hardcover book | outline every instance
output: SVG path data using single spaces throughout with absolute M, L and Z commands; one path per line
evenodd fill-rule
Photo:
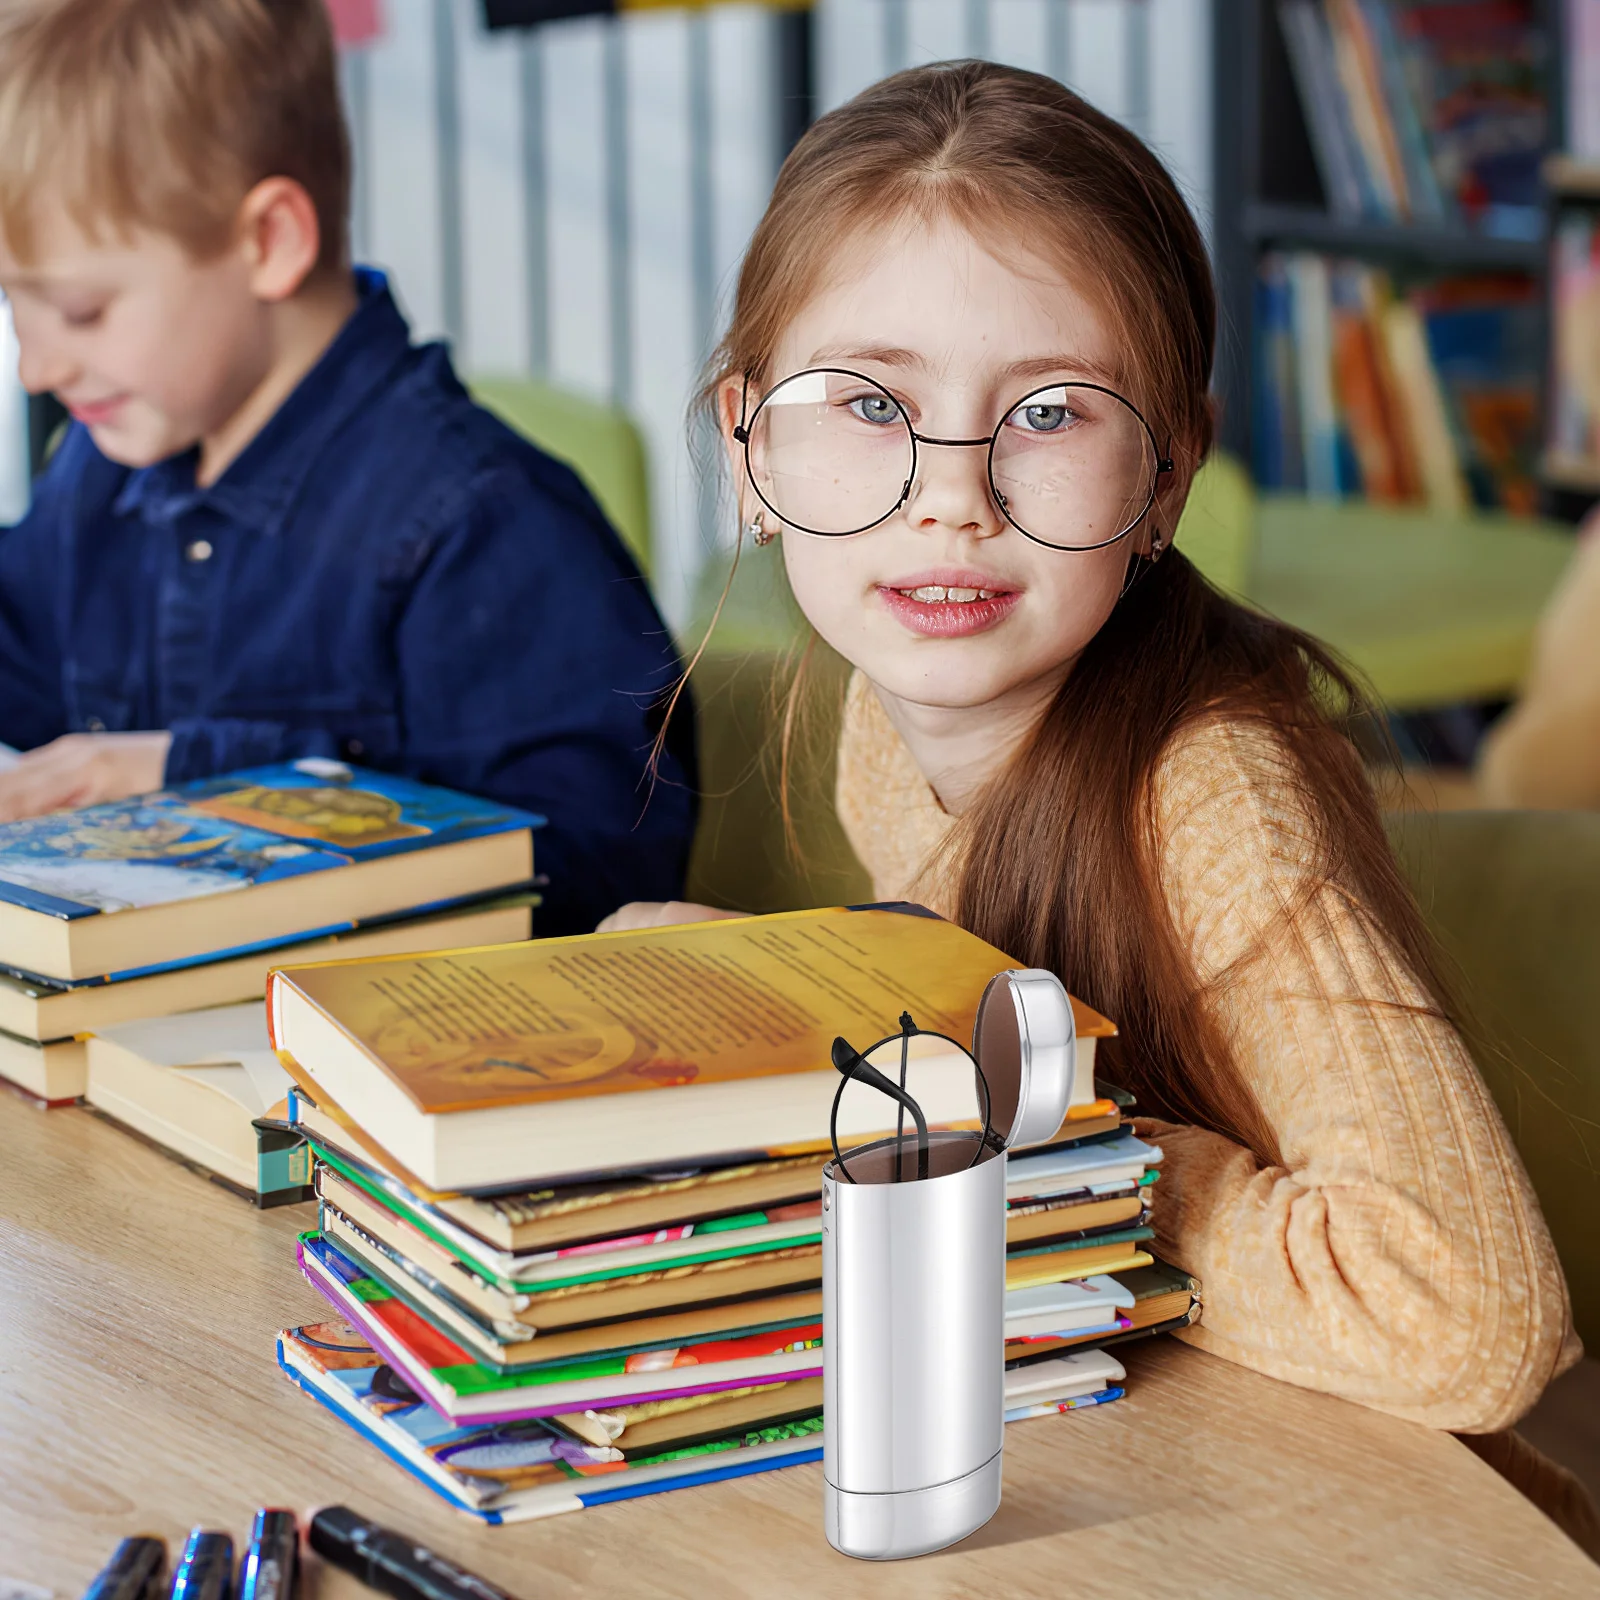
M 75 980 L 46 979 L 31 973 L 0 970 L 0 1030 L 40 1043 L 65 1040 L 128 1022 L 263 998 L 269 970 L 290 961 L 378 956 L 432 950 L 464 944 L 507 943 L 531 938 L 535 893 L 484 896 L 416 913 L 363 920 L 345 931 L 286 946 L 276 941 L 248 951 L 215 954 L 139 972 Z
M 532 872 L 532 831 L 543 819 L 504 806 L 404 779 L 324 761 L 303 761 L 225 775 L 156 794 L 0 825 L 0 965 L 58 980 L 144 970 L 217 952 L 332 933 L 365 919 L 527 882 Z
M 800 912 L 372 962 L 328 963 L 277 971 L 269 982 L 268 1009 L 275 1045 L 380 1145 L 432 1189 L 444 1190 L 654 1163 L 666 1167 L 730 1151 L 775 1151 L 824 1139 L 836 1083 L 828 1051 L 836 1034 L 865 1045 L 891 1032 L 908 1007 L 921 1029 L 969 1041 L 985 984 L 1017 963 L 963 929 L 911 907 Z M 912 1068 L 916 1095 L 933 1123 L 969 1122 L 978 1104 L 971 1062 L 940 1038 L 913 1039 Z M 1076 1003 L 1079 1100 L 1093 1102 L 1092 1042 L 1114 1031 L 1109 1021 Z M 853 1139 L 880 1132 L 881 1108 L 871 1096 L 844 1097 L 838 1131 Z

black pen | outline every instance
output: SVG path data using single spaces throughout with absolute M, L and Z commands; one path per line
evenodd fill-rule
M 196 1528 L 190 1532 L 173 1577 L 169 1600 L 230 1600 L 233 1584 L 234 1549 L 230 1536 L 225 1533 Z
M 263 1509 L 257 1512 L 240 1573 L 238 1600 L 292 1600 L 296 1590 L 298 1551 L 298 1524 L 293 1512 L 280 1509 Z
M 507 1591 L 425 1548 L 413 1539 L 374 1524 L 343 1505 L 319 1510 L 312 1518 L 309 1531 L 309 1546 L 322 1558 L 352 1574 L 369 1587 L 401 1600 L 515 1600 Z
M 122 1539 L 110 1560 L 86 1590 L 84 1600 L 165 1600 L 167 1551 L 164 1540 L 153 1536 L 136 1536 Z

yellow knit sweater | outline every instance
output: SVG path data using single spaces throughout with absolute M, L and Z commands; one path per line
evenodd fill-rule
M 1271 734 L 1219 717 L 1187 733 L 1163 759 L 1154 790 L 1161 870 L 1172 911 L 1242 1074 L 1276 1133 L 1284 1164 L 1264 1167 L 1249 1151 L 1210 1131 L 1150 1121 L 1140 1125 L 1165 1151 L 1154 1219 L 1160 1253 L 1203 1281 L 1204 1318 L 1183 1336 L 1196 1345 L 1276 1378 L 1334 1394 L 1441 1429 L 1482 1433 L 1510 1426 L 1580 1353 L 1563 1277 L 1539 1209 L 1507 1133 L 1462 1041 L 1447 1024 L 1411 1010 L 1425 998 L 1374 924 L 1340 892 L 1316 882 L 1308 812 Z M 927 869 L 952 824 L 861 676 L 851 683 L 839 751 L 837 802 L 842 825 L 882 899 L 910 898 L 950 911 L 950 866 Z

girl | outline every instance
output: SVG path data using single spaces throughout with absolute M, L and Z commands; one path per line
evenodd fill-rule
M 1139 140 L 1051 79 L 968 61 L 900 73 L 817 122 L 788 159 L 742 269 L 734 314 L 709 386 L 755 544 L 779 539 L 793 593 L 818 633 L 854 666 L 839 750 L 837 808 L 880 899 L 920 898 L 1028 965 L 1048 968 L 1121 1027 L 1107 1075 L 1133 1089 L 1166 1156 L 1156 1221 L 1161 1253 L 1202 1279 L 1206 1305 L 1189 1341 L 1264 1373 L 1443 1428 L 1486 1433 L 1512 1424 L 1578 1353 L 1561 1272 L 1523 1170 L 1454 1026 L 1428 936 L 1390 855 L 1360 762 L 1332 715 L 1357 703 L 1350 680 L 1315 641 L 1223 598 L 1170 544 L 1192 476 L 1210 445 L 1215 302 L 1202 238 L 1168 174 Z M 676 904 L 623 908 L 612 927 L 717 914 Z

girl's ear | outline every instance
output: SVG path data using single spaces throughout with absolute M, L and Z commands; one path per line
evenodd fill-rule
M 729 472 L 740 514 L 741 525 L 745 520 L 745 504 L 747 497 L 744 469 L 744 446 L 735 436 L 745 402 L 745 384 L 744 379 L 730 376 L 722 381 L 717 388 L 715 401 L 717 425 L 726 453 Z
M 1160 473 L 1157 482 L 1155 501 L 1136 535 L 1138 554 L 1151 555 L 1154 538 L 1159 534 L 1162 550 L 1171 547 L 1194 478 L 1195 468 L 1189 459 L 1188 453 L 1175 445 L 1168 445 L 1174 469 Z

